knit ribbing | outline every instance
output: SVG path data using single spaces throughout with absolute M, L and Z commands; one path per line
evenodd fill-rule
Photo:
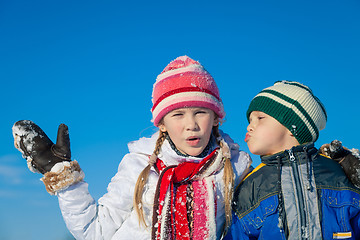
M 317 140 L 319 135 L 319 131 L 325 128 L 327 117 L 325 109 L 323 105 L 318 98 L 314 96 L 311 90 L 306 86 L 296 82 L 284 81 L 277 82 L 272 86 L 263 90 L 257 95 L 254 98 L 251 102 L 247 112 L 247 116 L 248 120 L 252 111 L 260 111 L 270 115 L 291 131 L 300 144 L 307 142 L 313 142 Z

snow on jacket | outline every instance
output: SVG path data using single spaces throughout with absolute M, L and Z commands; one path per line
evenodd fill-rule
M 151 232 L 152 210 L 157 182 L 159 177 L 154 169 L 151 170 L 147 184 L 145 186 L 142 200 L 143 204 L 142 208 L 145 214 L 145 220 L 148 227 L 139 224 L 139 220 L 133 206 L 133 199 L 135 184 L 141 171 L 148 165 L 148 160 L 154 149 L 158 134 L 157 132 L 150 138 L 143 138 L 128 144 L 129 151 L 120 162 L 117 173 L 112 179 L 108 187 L 108 192 L 96 202 L 89 193 L 87 183 L 83 181 L 75 184 L 62 191 L 57 194 L 62 214 L 68 228 L 76 239 L 94 239 L 98 240 L 102 239 L 106 240 L 125 239 L 147 240 L 151 238 Z M 239 146 L 227 135 L 221 132 L 231 151 L 231 160 L 235 176 L 235 186 L 239 183 L 248 172 L 251 164 L 251 157 L 246 153 L 239 150 Z M 216 220 L 217 238 L 219 239 L 221 235 L 225 221 L 225 215 L 223 194 L 224 190 L 223 173 L 223 169 L 214 175 L 216 182 L 217 205 L 216 214 Z M 166 165 L 177 165 L 182 162 L 187 161 L 200 161 L 200 158 L 192 157 L 183 157 L 176 154 L 166 139 L 158 156 Z M 217 148 L 216 144 L 212 144 L 212 149 Z
M 360 239 L 360 191 L 349 181 L 340 165 L 333 160 L 318 154 L 317 150 L 313 144 L 305 144 L 271 156 L 262 157 L 262 162 L 238 187 L 234 195 L 233 212 L 233 223 L 225 239 L 236 239 L 240 240 L 253 239 Z

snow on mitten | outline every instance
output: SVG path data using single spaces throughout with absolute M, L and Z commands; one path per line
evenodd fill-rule
M 353 149 L 349 150 L 348 148 L 342 146 L 342 142 L 338 140 L 334 140 L 329 144 L 324 144 L 320 149 L 320 153 L 321 153 L 331 158 L 339 163 L 342 167 L 349 180 L 357 187 L 360 188 L 360 157 L 359 150 L 357 149 Z
M 71 161 L 70 142 L 68 128 L 64 123 L 59 125 L 56 145 L 52 142 L 41 128 L 31 121 L 27 120 L 23 120 L 15 123 L 12 129 L 13 130 L 14 142 L 15 147 L 19 150 L 27 161 L 28 167 L 32 172 L 38 172 L 45 175 L 42 179 L 48 192 L 54 194 L 58 191 L 66 188 L 72 184 L 80 181 L 83 179 L 84 175 L 76 161 Z
M 56 163 L 66 161 L 70 162 L 71 158 L 70 143 L 68 130 L 67 125 L 61 124 L 58 129 L 57 143 L 55 144 L 52 142 L 41 128 L 31 121 L 27 120 L 23 120 L 15 123 L 13 127 L 14 144 L 17 149 L 23 154 L 23 157 L 27 160 L 29 169 L 34 172 L 39 172 L 43 174 L 50 171 L 51 169 Z

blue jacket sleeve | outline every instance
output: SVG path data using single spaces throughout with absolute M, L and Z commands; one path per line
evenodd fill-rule
M 244 227 L 238 218 L 234 212 L 232 215 L 233 222 L 229 229 L 226 236 L 225 235 L 224 240 L 249 240 L 249 236 L 246 233 L 244 229 Z
M 360 213 L 358 213 L 351 221 L 351 225 L 353 230 L 355 239 L 360 239 Z

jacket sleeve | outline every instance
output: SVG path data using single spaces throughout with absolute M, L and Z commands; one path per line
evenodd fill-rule
M 237 216 L 233 212 L 232 220 L 233 218 L 233 220 L 232 224 L 228 230 L 227 234 L 224 238 L 224 240 L 248 240 L 250 239 L 248 235 L 246 234 L 242 225 Z
M 119 166 L 117 174 L 113 177 L 108 187 L 108 191 L 104 196 L 99 199 L 98 203 L 93 199 L 88 190 L 88 184 L 83 181 L 73 185 L 57 194 L 61 211 L 66 224 L 69 230 L 76 239 L 111 239 L 114 234 L 122 227 L 124 221 L 132 215 L 133 207 L 133 196 L 135 184 L 140 173 L 147 166 L 147 159 L 144 155 L 136 154 L 127 154 L 122 160 Z
M 239 151 L 236 155 L 232 153 L 232 156 L 237 156 L 231 160 L 232 162 L 233 170 L 235 175 L 235 179 L 234 186 L 235 188 L 241 182 L 248 173 L 252 171 L 253 167 L 252 169 L 251 163 L 252 165 L 252 160 L 249 154 L 243 151 Z
M 354 239 L 360 239 L 360 212 L 352 219 L 351 220 L 351 226 L 354 232 Z

